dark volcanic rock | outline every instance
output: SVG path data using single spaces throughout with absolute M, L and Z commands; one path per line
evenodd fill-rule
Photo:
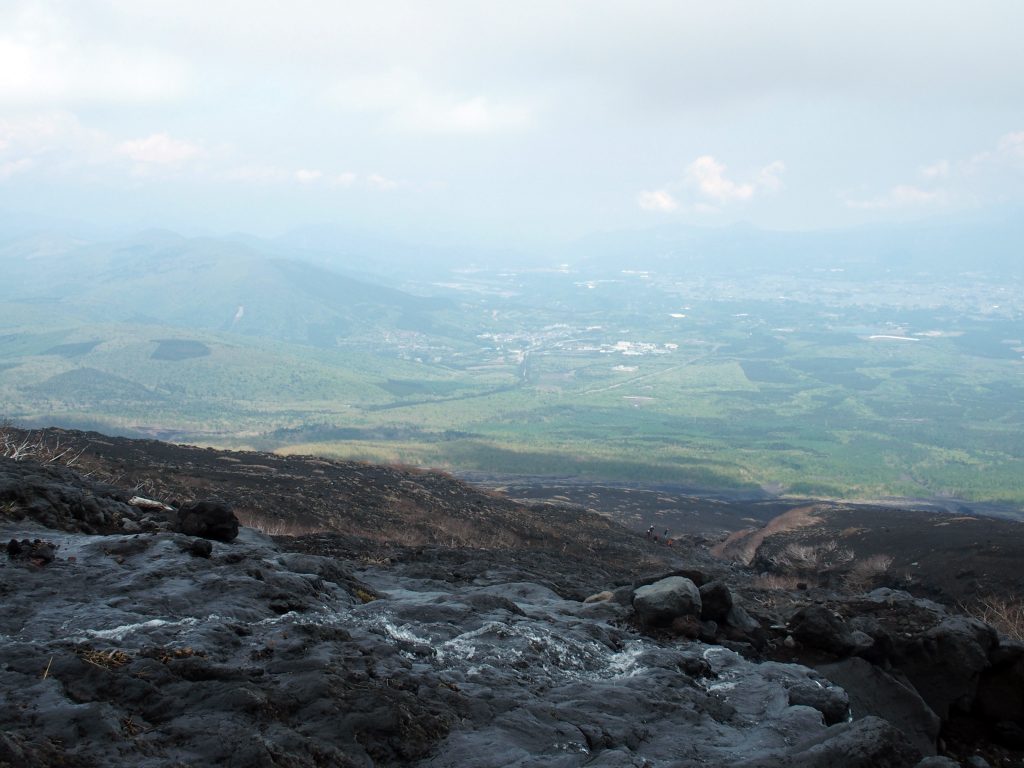
M 810 605 L 798 611 L 790 621 L 790 628 L 794 638 L 805 645 L 838 656 L 844 656 L 856 649 L 857 643 L 850 629 L 842 618 L 823 605 Z
M 891 723 L 903 733 L 908 742 L 925 755 L 934 755 L 941 724 L 941 720 L 924 701 L 911 684 L 902 682 L 892 675 L 862 659 L 851 658 L 819 667 L 819 671 L 829 679 L 842 686 L 847 692 L 854 717 L 879 716 Z
M 48 528 L 89 533 L 112 533 L 122 531 L 125 523 L 139 525 L 140 512 L 126 503 L 128 496 L 121 491 L 85 479 L 66 467 L 29 461 L 17 462 L 0 456 L 0 519 L 6 517 L 16 520 L 32 520 Z
M 827 725 L 833 725 L 847 720 L 850 709 L 850 702 L 848 694 L 844 689 L 825 681 L 806 680 L 792 686 L 788 690 L 790 704 L 808 706 L 821 712 Z
M 900 645 L 893 656 L 893 663 L 905 674 L 928 704 L 941 718 L 946 719 L 954 706 L 966 711 L 971 708 L 981 674 L 989 665 L 989 653 L 997 646 L 998 640 L 994 630 L 978 620 L 957 616 L 947 618 L 913 642 Z
M 973 709 L 980 717 L 989 722 L 1009 721 L 1024 725 L 1024 644 L 1006 641 L 989 656 L 992 666 L 984 671 L 979 681 L 976 697 Z
M 0 557 L 0 761 L 23 767 L 133 765 L 160 768 L 197 764 L 307 768 L 332 766 L 412 765 L 435 768 L 622 766 L 840 766 L 914 767 L 921 755 L 897 727 L 861 711 L 852 692 L 854 722 L 845 722 L 847 692 L 801 664 L 753 660 L 769 634 L 781 644 L 784 619 L 743 591 L 737 571 L 717 570 L 683 548 L 654 547 L 614 525 L 559 508 L 535 510 L 473 494 L 451 479 L 360 466 L 359 499 L 371 500 L 406 482 L 409 496 L 429 499 L 417 512 L 441 510 L 447 497 L 458 514 L 421 522 L 412 542 L 433 524 L 467 523 L 460 535 L 513 542 L 500 547 L 404 546 L 350 532 L 271 539 L 247 528 L 238 533 L 229 509 L 196 505 L 188 513 L 213 511 L 232 546 L 167 530 L 122 502 L 123 496 L 64 471 L 0 465 L 0 490 L 13 488 L 0 523 L 1 540 L 49 542 L 54 556 L 44 568 Z M 805 608 L 791 626 L 814 649 L 860 652 L 865 639 L 896 681 L 902 669 L 954 712 L 988 711 L 1012 700 L 987 676 L 994 664 L 1012 672 L 1020 657 L 1010 646 L 988 647 L 987 634 L 972 622 L 958 624 L 932 606 L 892 592 Z M 177 448 L 161 454 L 193 462 L 181 487 L 188 489 L 198 467 L 251 462 L 231 477 L 263 478 L 322 497 L 353 468 L 310 460 Z M 961 667 L 943 689 L 928 677 L 921 660 Z M 676 621 L 681 638 L 663 630 L 644 635 L 635 629 L 632 606 L 647 626 Z M 311 466 L 328 478 L 322 484 L 299 482 Z M 636 565 L 673 578 L 639 579 Z M 1015 723 L 1004 717 L 998 729 L 1012 742 Z M 703 604 L 698 582 L 716 619 L 700 620 Z M 237 504 L 237 488 L 217 495 Z
M 884 587 L 866 595 L 841 598 L 835 594 L 828 602 L 804 607 L 795 612 L 788 626 L 809 651 L 807 658 L 818 666 L 826 658 L 853 653 L 859 657 L 817 667 L 849 691 L 853 716 L 879 715 L 905 732 L 909 741 L 925 754 L 934 753 L 938 739 L 962 745 L 993 742 L 1018 751 L 1016 734 L 1024 730 L 1024 694 L 1021 687 L 1024 664 L 1024 647 L 1008 642 L 1000 643 L 993 628 L 977 620 L 949 614 L 940 604 Z M 854 647 L 842 640 L 847 633 Z
M 201 538 L 196 538 L 188 546 L 187 550 L 192 556 L 208 558 L 211 556 L 213 547 L 210 540 Z
M 178 513 L 176 530 L 187 535 L 225 542 L 231 542 L 238 536 L 239 528 L 239 521 L 229 506 L 219 502 L 201 501 L 180 507 Z
M 921 757 L 920 753 L 907 743 L 902 734 L 888 722 L 876 717 L 868 717 L 861 720 L 833 726 L 822 734 L 811 736 L 785 757 L 760 759 L 736 764 L 738 768 L 896 768 L 915 765 Z
M 583 604 L 527 579 L 539 562 L 526 555 L 497 567 L 488 553 L 462 553 L 482 563 L 472 582 L 420 572 L 415 559 L 385 566 L 363 563 L 350 570 L 333 558 L 282 551 L 268 539 L 244 529 L 230 551 L 207 559 L 191 557 L 180 534 L 162 533 L 99 538 L 56 532 L 59 556 L 46 570 L 4 566 L 0 578 L 10 588 L 0 620 L 0 733 L 20 766 L 49 766 L 47 746 L 60 742 L 66 764 L 175 766 L 197 762 L 235 766 L 285 765 L 306 768 L 323 765 L 546 766 L 673 764 L 696 754 L 705 764 L 734 765 L 763 754 L 790 755 L 785 745 L 825 730 L 821 711 L 790 702 L 790 692 L 821 684 L 811 670 L 794 665 L 754 664 L 725 649 L 697 644 L 663 645 L 602 619 L 607 603 Z M 278 612 L 279 599 L 309 606 L 300 612 Z
M 733 598 L 731 592 L 726 584 L 720 581 L 715 581 L 702 585 L 699 590 L 701 599 L 701 619 L 722 623 L 726 622 L 733 605 Z
M 37 539 L 23 539 L 19 541 L 15 539 L 11 539 L 6 547 L 6 551 L 9 559 L 31 562 L 36 565 L 45 565 L 53 561 L 56 556 L 56 547 L 53 543 Z

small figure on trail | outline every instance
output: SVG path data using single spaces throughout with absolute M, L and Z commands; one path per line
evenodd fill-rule
M 654 537 L 656 538 L 654 534 L 654 528 L 653 523 L 647 530 L 646 534 L 647 538 L 651 538 Z

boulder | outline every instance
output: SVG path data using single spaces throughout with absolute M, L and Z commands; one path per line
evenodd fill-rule
M 193 557 L 209 558 L 212 553 L 212 544 L 210 540 L 201 538 L 193 539 L 188 551 Z
M 979 682 L 975 704 L 975 713 L 987 722 L 1011 721 L 1024 726 L 1024 646 L 1019 643 L 1005 641 L 990 656 L 991 667 L 984 671 Z
M 791 706 L 808 706 L 821 712 L 826 725 L 834 725 L 847 720 L 850 708 L 849 698 L 845 690 L 839 686 L 817 681 L 812 679 L 808 679 L 791 685 L 788 690 L 788 701 Z
M 678 617 L 700 615 L 702 604 L 699 590 L 692 580 L 679 576 L 672 576 L 635 590 L 633 598 L 633 606 L 639 620 L 645 626 L 663 626 L 671 624 Z
M 935 755 L 941 721 L 913 687 L 865 660 L 854 657 L 818 667 L 818 671 L 833 682 L 843 687 L 849 697 L 850 707 L 854 717 L 878 716 L 891 723 L 902 732 L 907 740 L 924 755 Z
M 710 620 L 721 623 L 725 622 L 733 606 L 733 597 L 727 585 L 721 581 L 712 581 L 700 587 L 701 605 L 701 619 Z
M 810 605 L 799 610 L 788 623 L 794 638 L 802 644 L 838 656 L 850 655 L 859 645 L 848 625 L 838 615 L 822 605 Z
M 992 729 L 992 740 L 999 744 L 1015 751 L 1024 751 L 1024 729 L 1019 723 L 1011 721 L 1004 720 L 995 723 Z
M 762 628 L 760 622 L 749 614 L 742 606 L 734 603 L 727 615 L 724 622 L 729 626 L 743 633 L 751 633 L 759 631 Z
M 210 501 L 202 501 L 183 506 L 178 512 L 176 530 L 187 535 L 225 542 L 231 542 L 238 536 L 239 528 L 239 521 L 229 506 L 223 503 Z
M 863 719 L 831 726 L 822 733 L 812 736 L 783 755 L 760 758 L 737 764 L 743 768 L 913 768 L 921 759 L 920 753 L 908 744 L 900 731 L 887 722 L 877 717 L 868 717 Z
M 891 659 L 892 664 L 906 676 L 935 713 L 945 721 L 953 708 L 965 713 L 972 707 L 981 675 L 990 666 L 989 655 L 998 648 L 998 637 L 991 627 L 978 620 L 960 616 L 952 616 L 944 619 L 937 625 L 896 648 Z

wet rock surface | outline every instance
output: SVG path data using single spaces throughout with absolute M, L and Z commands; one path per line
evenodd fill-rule
M 233 544 L 216 544 L 210 559 L 190 557 L 177 533 L 100 536 L 64 533 L 54 535 L 63 557 L 41 570 L 10 562 L 2 571 L 6 603 L 0 626 L 3 748 L 23 765 L 50 765 L 55 752 L 84 765 L 175 765 L 201 762 L 234 766 L 415 764 L 427 766 L 784 764 L 790 755 L 836 755 L 852 736 L 825 725 L 834 704 L 805 694 L 824 685 L 816 672 L 798 665 L 752 662 L 727 649 L 698 643 L 661 643 L 644 637 L 621 622 L 627 609 L 572 600 L 529 578 L 529 557 L 519 570 L 505 565 L 456 584 L 410 561 L 386 568 L 283 550 L 271 540 L 245 529 Z M 804 756 L 806 765 L 840 764 Z M 813 747 L 800 747 L 811 734 L 817 739 Z
M 812 590 L 762 600 L 744 573 L 679 544 L 671 553 L 601 520 L 607 539 L 586 549 L 562 539 L 550 509 L 531 522 L 530 512 L 500 500 L 486 528 L 490 536 L 501 523 L 549 533 L 530 546 L 484 548 L 404 543 L 338 530 L 271 539 L 245 526 L 228 542 L 175 531 L 178 511 L 128 505 L 129 494 L 64 469 L 0 461 L 0 536 L 23 549 L 0 560 L 0 765 L 37 766 L 371 766 L 916 766 L 925 755 L 983 756 L 991 765 L 1018 765 L 1013 743 L 1020 730 L 1023 647 L 996 638 L 990 627 L 895 589 L 855 596 Z M 636 604 L 665 589 L 690 599 L 652 622 Z M 20 555 L 39 540 L 53 556 L 44 562 Z M 237 503 L 232 487 L 215 487 L 216 496 Z

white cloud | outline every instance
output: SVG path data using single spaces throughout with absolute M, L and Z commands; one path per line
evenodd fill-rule
M 296 181 L 305 184 L 312 184 L 321 182 L 332 187 L 352 187 L 358 179 L 358 175 L 353 172 L 344 172 L 332 174 L 316 169 L 299 169 L 294 172 L 293 177 Z M 399 182 L 393 182 L 381 176 L 374 176 L 375 186 L 381 188 L 398 186 Z
M 219 181 L 244 183 L 249 184 L 265 184 L 285 182 L 295 177 L 294 175 L 279 167 L 266 165 L 242 165 L 229 168 L 216 174 L 215 178 Z
M 944 159 L 920 168 L 920 174 L 923 178 L 931 180 L 936 179 L 942 179 L 948 177 L 950 173 L 950 165 L 948 161 Z
M 33 166 L 34 162 L 31 158 L 21 158 L 13 161 L 0 162 L 0 181 L 5 180 L 16 174 L 26 171 Z
M 66 15 L 52 9 L 50 4 L 28 3 L 0 16 L 0 104 L 19 106 L 94 103 L 131 103 L 160 101 L 178 97 L 185 88 L 185 69 L 180 60 L 145 47 L 91 39 L 74 26 Z
M 391 179 L 380 174 L 376 173 L 372 173 L 367 178 L 367 182 L 371 188 L 384 191 L 393 190 L 402 187 L 407 186 L 407 182 Z
M 998 146 L 998 151 L 1000 155 L 1014 160 L 1024 160 L 1024 131 L 1019 131 L 1006 134 L 999 139 Z
M 396 130 L 430 133 L 481 134 L 520 129 L 529 125 L 533 118 L 532 110 L 525 105 L 499 100 L 483 95 L 470 95 L 432 87 L 420 74 L 406 70 L 391 70 L 360 76 L 350 77 L 337 82 L 327 90 L 326 98 L 329 102 L 346 111 L 378 114 L 387 125 Z
M 278 166 L 254 164 L 235 166 L 211 175 L 214 180 L 223 182 L 251 184 L 288 184 L 297 182 L 304 185 L 316 185 L 321 184 L 331 187 L 353 187 L 359 179 L 355 172 L 344 172 L 333 174 L 317 169 L 302 168 L 294 170 L 290 170 Z M 400 182 L 394 182 L 382 176 L 376 175 L 370 185 L 379 188 L 391 188 L 399 186 Z
M 1004 198 L 1012 190 L 1020 190 L 1024 177 L 1024 131 L 1005 133 L 997 141 L 994 147 L 974 154 L 965 160 L 954 162 L 942 159 L 918 169 L 918 178 L 915 182 L 896 184 L 883 194 L 864 199 L 846 198 L 847 208 L 866 210 L 884 210 L 909 209 L 959 204 L 976 205 L 988 200 Z
M 866 210 L 875 210 L 898 209 L 925 207 L 944 203 L 946 199 L 945 193 L 941 190 L 930 190 L 912 185 L 901 184 L 893 187 L 886 193 L 874 198 L 863 200 L 856 200 L 848 199 L 845 204 L 850 208 Z
M 294 177 L 299 183 L 308 184 L 316 182 L 323 178 L 323 172 L 318 170 L 302 169 L 294 171 Z
M 89 136 L 75 116 L 67 112 L 43 112 L 26 114 L 0 120 L 0 153 L 7 150 L 35 154 L 87 143 Z
M 406 126 L 415 129 L 441 133 L 456 133 L 479 134 L 522 128 L 530 123 L 531 115 L 528 109 L 517 105 L 495 103 L 484 97 L 478 96 L 462 100 L 435 96 L 431 99 L 420 100 L 403 116 Z
M 187 161 L 200 156 L 203 152 L 197 145 L 184 141 L 172 138 L 167 133 L 156 133 L 144 138 L 122 142 L 116 147 L 116 153 L 144 166 L 160 166 L 171 167 L 178 166 Z
M 638 196 L 637 201 L 640 207 L 646 210 L 666 212 L 672 211 L 677 209 L 679 205 L 677 200 L 666 190 L 662 189 L 660 190 L 647 191 L 641 192 Z
M 638 205 L 647 210 L 670 211 L 683 207 L 678 198 L 681 193 L 690 198 L 686 208 L 700 214 L 719 213 L 721 206 L 749 201 L 761 192 L 776 192 L 784 186 L 781 177 L 785 170 L 785 164 L 781 161 L 775 161 L 757 170 L 749 180 L 738 181 L 728 177 L 726 166 L 711 155 L 704 155 L 697 158 L 687 166 L 681 180 L 656 190 L 640 192 L 637 199 Z
M 994 149 L 980 152 L 971 157 L 964 165 L 963 169 L 965 173 L 981 173 L 995 170 L 1024 168 L 1024 131 L 1009 132 L 1000 137 Z
M 746 200 L 754 195 L 754 185 L 750 183 L 737 183 L 726 178 L 724 165 L 716 161 L 714 157 L 708 155 L 699 157 L 688 166 L 684 175 L 684 179 L 689 185 L 694 186 L 699 194 L 704 197 L 722 203 Z
M 781 161 L 774 161 L 760 170 L 757 175 L 755 185 L 761 188 L 772 191 L 778 191 L 784 186 L 780 177 L 785 172 L 786 168 L 785 164 Z
M 697 158 L 687 168 L 684 175 L 684 182 L 695 189 L 701 197 L 720 204 L 749 200 L 753 197 L 759 186 L 775 189 L 782 185 L 778 177 L 785 167 L 779 160 L 760 170 L 753 181 L 737 182 L 726 177 L 726 167 L 712 156 L 706 155 Z

